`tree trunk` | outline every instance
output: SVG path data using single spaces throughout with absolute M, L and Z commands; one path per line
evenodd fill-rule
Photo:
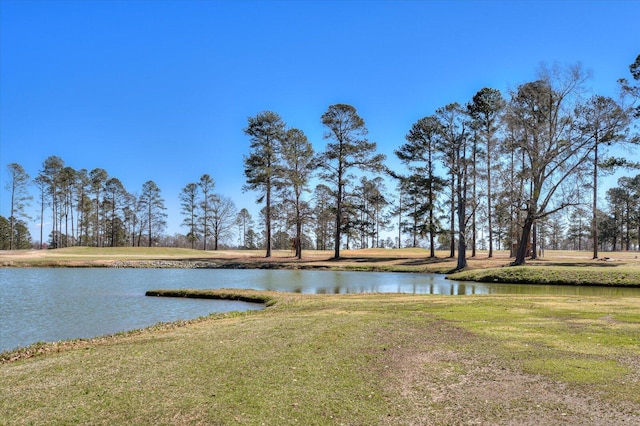
M 598 234 L 597 211 L 597 183 L 598 161 L 598 142 L 596 138 L 594 149 L 594 158 L 593 181 L 593 207 L 592 226 L 591 224 L 593 239 L 593 259 L 598 259 Z
M 450 239 L 451 237 L 450 246 L 450 252 L 449 257 L 451 258 L 455 257 L 455 179 L 452 173 L 451 197 L 451 204 L 450 209 L 451 207 L 450 226 Z
M 472 247 L 472 252 L 471 257 L 476 258 L 476 250 L 477 228 L 476 220 L 477 206 L 477 171 L 476 167 L 477 155 L 477 150 L 476 141 L 474 137 L 473 152 L 473 179 L 472 186 L 473 200 L 472 225 L 472 239 L 471 243 Z
M 340 259 L 340 251 L 341 229 L 342 203 L 342 192 L 343 190 L 341 181 L 341 177 L 339 174 L 338 181 L 338 189 L 336 211 L 336 225 L 334 247 L 334 259 Z
M 538 236 L 537 231 L 537 222 L 534 221 L 533 225 L 532 226 L 532 242 L 531 259 L 537 259 L 537 248 L 538 244 L 537 239 Z
M 628 201 L 627 200 L 626 211 L 626 245 L 625 247 L 626 251 L 630 251 L 631 243 L 631 233 L 630 235 L 631 227 L 631 221 L 630 214 L 631 208 Z
M 399 202 L 399 207 L 398 226 L 398 249 L 402 248 L 401 247 L 401 240 L 402 232 L 401 228 L 402 218 L 402 193 L 400 193 Z
M 458 198 L 458 253 L 456 270 L 461 270 L 467 266 L 466 258 L 466 254 L 465 217 L 466 213 L 465 204 L 465 200 L 461 193 L 459 193 Z M 460 182 L 458 190 L 461 192 L 462 190 Z
M 269 181 L 266 190 L 266 210 L 265 214 L 266 218 L 266 253 L 265 257 L 270 259 L 271 255 L 271 185 Z
M 44 213 L 44 190 L 41 194 L 41 200 L 40 221 L 40 248 L 42 251 L 43 247 L 43 233 Z
M 302 230 L 302 225 L 299 219 L 298 220 L 296 224 L 296 257 L 301 260 L 302 256 L 301 238 Z
M 460 173 L 457 177 L 457 192 L 458 232 L 458 253 L 456 270 L 461 270 L 467 266 L 466 255 L 467 242 L 466 241 L 466 210 L 467 192 L 466 175 L 467 177 L 466 168 L 468 166 L 460 164 L 459 167 L 464 171 L 458 172 Z M 458 162 L 462 163 L 463 161 L 458 152 Z
M 415 248 L 417 247 L 417 222 L 418 218 L 417 211 L 417 203 L 414 203 L 413 221 L 413 225 L 412 234 L 413 234 L 412 247 Z
M 493 258 L 493 240 L 492 217 L 492 201 L 491 168 L 491 158 L 490 143 L 487 143 L 487 199 L 488 239 L 488 247 L 489 249 L 488 254 L 488 258 Z
M 14 236 L 15 219 L 14 210 L 15 187 L 16 185 L 14 177 L 12 184 L 11 195 L 10 218 L 9 216 L 10 224 L 9 246 L 9 250 L 13 250 Z
M 523 227 L 521 236 L 519 240 L 518 248 L 516 253 L 516 257 L 512 265 L 517 266 L 521 265 L 525 265 L 525 260 L 527 252 L 527 248 L 530 236 L 533 223 L 533 215 L 529 214 L 525 219 Z
M 151 247 L 152 243 L 151 241 L 152 237 L 152 220 L 151 203 L 151 199 L 147 202 L 149 203 L 148 214 L 148 247 Z
M 433 192 L 432 183 L 430 179 L 429 188 L 429 224 L 430 246 L 430 258 L 435 258 L 435 228 L 433 208 Z

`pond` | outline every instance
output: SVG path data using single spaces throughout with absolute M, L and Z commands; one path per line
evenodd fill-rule
M 262 309 L 261 305 L 242 302 L 193 299 L 151 298 L 143 296 L 147 290 L 177 288 L 245 288 L 319 294 L 376 292 L 389 293 L 394 292 L 424 294 L 459 295 L 512 293 L 523 294 L 618 295 L 640 295 L 640 289 L 589 287 L 488 284 L 445 280 L 444 275 L 428 274 L 278 270 L 176 269 L 45 268 L 0 268 L 0 352 L 40 341 L 55 341 L 64 339 L 87 338 L 150 326 L 156 323 L 196 318 L 215 312 L 241 311 L 251 309 Z

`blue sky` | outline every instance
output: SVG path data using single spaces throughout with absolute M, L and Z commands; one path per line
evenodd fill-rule
M 34 178 L 49 155 L 57 155 L 75 169 L 100 167 L 121 180 L 129 192 L 138 192 L 146 180 L 156 181 L 166 201 L 170 233 L 181 232 L 178 194 L 183 187 L 207 172 L 216 180 L 216 191 L 233 198 L 238 208 L 248 208 L 257 220 L 256 194 L 244 193 L 243 156 L 248 154 L 249 141 L 243 132 L 248 117 L 266 109 L 279 113 L 290 127 L 302 128 L 319 152 L 325 145 L 320 117 L 332 103 L 347 103 L 355 106 L 391 167 L 400 167 L 392 152 L 403 143 L 412 122 L 451 102 L 467 103 L 481 87 L 497 88 L 504 92 L 534 78 L 540 62 L 567 64 L 581 63 L 594 74 L 589 84 L 595 93 L 617 97 L 617 78 L 630 76 L 628 67 L 640 52 L 640 2 L 636 1 L 267 1 L 214 1 L 124 0 L 112 1 L 0 0 L 0 215 L 8 216 L 8 192 L 4 190 L 7 163 L 18 162 Z M 35 219 L 31 231 L 35 240 L 39 235 Z

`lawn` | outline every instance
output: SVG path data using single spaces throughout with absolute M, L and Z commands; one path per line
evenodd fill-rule
M 274 424 L 347 425 L 396 424 L 637 424 L 640 420 L 640 298 L 513 296 L 472 296 L 456 297 L 390 294 L 308 295 L 250 291 L 215 291 L 217 295 L 260 298 L 271 303 L 265 311 L 216 315 L 178 324 L 163 324 L 147 329 L 99 339 L 38 347 L 34 356 L 0 364 L 0 424 L 16 424 Z

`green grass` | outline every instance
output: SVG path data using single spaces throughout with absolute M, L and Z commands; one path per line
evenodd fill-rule
M 613 381 L 622 381 L 624 377 L 630 373 L 629 369 L 612 360 L 605 360 L 585 358 L 570 358 L 558 356 L 554 358 L 547 357 L 529 360 L 524 363 L 525 371 L 531 372 L 535 374 L 543 374 L 557 380 L 565 382 L 574 382 L 599 385 Z
M 589 416 L 600 415 L 601 424 L 615 424 L 611 408 L 635 421 L 640 417 L 640 300 L 633 298 L 517 296 L 471 296 L 457 297 L 385 294 L 337 295 L 305 295 L 267 292 L 222 290 L 209 292 L 209 296 L 244 297 L 272 303 L 265 311 L 216 315 L 179 324 L 168 324 L 111 337 L 56 346 L 50 352 L 41 346 L 34 357 L 0 364 L 0 424 L 284 424 L 335 425 L 404 424 L 449 424 L 525 422 L 534 417 L 542 423 L 580 421 L 586 414 L 563 397 L 571 393 L 574 402 L 588 401 Z
M 518 283 L 564 285 L 595 285 L 618 286 L 640 286 L 640 268 L 636 267 L 614 266 L 610 267 L 594 266 L 563 266 L 541 265 L 481 269 L 458 272 L 450 275 L 450 279 L 483 282 Z

